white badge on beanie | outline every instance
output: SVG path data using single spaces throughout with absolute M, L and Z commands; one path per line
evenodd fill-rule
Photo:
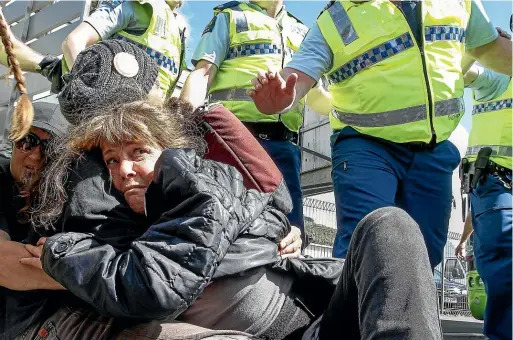
M 130 78 L 136 76 L 139 71 L 139 66 L 135 56 L 126 52 L 120 52 L 115 55 L 113 61 L 114 66 L 117 72 L 123 76 Z

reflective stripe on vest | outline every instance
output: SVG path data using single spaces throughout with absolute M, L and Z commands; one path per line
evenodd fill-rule
M 373 65 L 385 59 L 393 56 L 405 50 L 414 46 L 411 35 L 408 32 L 396 38 L 388 41 L 361 54 L 341 67 L 329 76 L 329 79 L 334 83 L 338 83 L 352 77 L 357 73 L 368 67 Z
M 208 97 L 210 103 L 221 101 L 245 101 L 252 102 L 253 100 L 247 93 L 247 89 L 227 89 L 225 90 L 221 90 L 210 93 Z M 300 102 L 294 107 L 299 111 L 304 111 L 304 104 Z
M 128 38 L 116 34 L 113 38 L 124 41 L 129 42 L 134 44 L 146 52 L 158 65 L 158 66 L 169 70 L 174 74 L 178 74 L 179 70 L 179 65 L 177 65 L 173 59 L 166 56 L 160 52 L 153 49 L 149 47 L 134 41 Z
M 477 155 L 482 148 L 488 147 L 492 149 L 492 153 L 491 156 L 498 156 L 513 157 L 513 147 L 509 146 L 493 145 L 475 145 L 477 146 L 468 147 L 466 152 L 466 156 Z
M 242 9 L 238 6 L 237 6 L 233 8 L 232 7 L 232 12 L 233 18 L 235 22 L 236 30 L 237 33 L 245 32 L 249 30 L 249 27 L 246 15 Z
M 425 42 L 442 41 L 455 41 L 464 42 L 465 34 L 465 29 L 461 27 L 455 26 L 450 26 L 439 25 L 435 26 L 431 26 L 425 27 Z
M 420 105 L 418 106 L 383 112 L 363 114 L 342 112 L 335 110 L 332 111 L 333 115 L 342 122 L 348 125 L 354 125 L 364 127 L 383 127 L 409 123 L 424 120 L 427 118 L 426 113 L 426 105 Z M 453 114 L 458 114 L 464 110 L 464 103 L 462 98 L 456 98 L 435 103 L 435 116 L 439 117 L 452 115 Z
M 342 5 L 338 1 L 328 8 L 328 11 L 341 37 L 343 41 L 346 46 L 358 38 L 354 28 L 345 10 Z
M 503 100 L 495 101 L 481 104 L 474 105 L 472 115 L 478 114 L 495 111 L 505 109 L 512 108 L 513 99 L 507 99 Z
M 233 47 L 229 49 L 226 59 L 230 59 L 247 56 L 256 55 L 276 54 L 281 55 L 282 51 L 281 43 L 270 43 L 272 44 L 265 43 L 260 44 L 246 44 Z
M 247 89 L 229 89 L 225 90 L 222 90 L 214 92 L 209 94 L 209 100 L 210 102 L 221 101 L 230 101 L 234 100 L 241 101 L 250 101 L 254 100 L 247 94 Z

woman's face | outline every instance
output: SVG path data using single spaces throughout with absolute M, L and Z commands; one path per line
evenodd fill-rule
M 33 147 L 25 137 L 19 142 L 14 144 L 10 165 L 10 170 L 15 181 L 19 183 L 25 182 L 26 180 L 39 178 L 44 162 L 44 155 L 41 144 L 39 144 Z M 52 138 L 45 130 L 33 127 L 29 131 L 41 141 L 48 141 Z
M 131 209 L 140 214 L 145 214 L 145 193 L 147 188 L 153 179 L 155 165 L 163 150 L 138 142 L 128 142 L 122 145 L 112 145 L 107 142 L 102 142 L 100 146 L 102 151 L 103 159 L 111 175 L 114 187 L 123 194 Z

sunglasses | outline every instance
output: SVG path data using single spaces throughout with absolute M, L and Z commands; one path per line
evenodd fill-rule
M 29 134 L 24 137 L 20 140 L 16 142 L 14 142 L 15 147 L 20 151 L 23 152 L 30 152 L 35 149 L 38 145 L 41 145 L 41 150 L 43 154 L 46 154 L 47 152 L 50 140 L 42 140 L 35 134 L 31 132 L 29 132 Z

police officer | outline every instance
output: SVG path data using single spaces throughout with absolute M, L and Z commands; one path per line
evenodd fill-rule
M 469 143 L 464 162 L 474 177 L 480 174 L 474 170 L 479 151 L 488 146 L 492 151 L 481 177 L 475 180 L 476 186 L 471 188 L 470 195 L 472 226 L 474 230 L 474 253 L 477 270 L 484 283 L 487 295 L 487 300 L 484 318 L 484 334 L 491 339 L 512 339 L 512 194 L 511 190 L 512 158 L 512 113 L 513 89 L 511 76 L 498 73 L 474 65 L 466 75 L 465 80 L 470 83 L 469 87 L 473 89 L 474 105 L 472 116 L 472 128 L 469 138 Z
M 142 0 L 136 1 L 117 0 L 113 1 L 102 1 L 94 12 L 88 17 L 73 31 L 69 35 L 62 45 L 65 61 L 63 68 L 64 73 L 71 68 L 78 54 L 87 47 L 101 40 L 112 38 L 124 40 L 134 43 L 147 52 L 159 65 L 159 84 L 164 93 L 170 94 L 178 79 L 181 71 L 185 67 L 184 58 L 184 28 L 180 27 L 178 14 L 176 10 L 181 6 L 183 0 Z
M 353 231 L 363 217 L 375 209 L 386 206 L 399 206 L 406 210 L 418 223 L 424 236 L 432 267 L 441 262 L 443 250 L 446 241 L 452 200 L 452 174 L 459 162 L 459 151 L 448 139 L 464 112 L 462 59 L 465 52 L 502 72 L 511 72 L 511 41 L 498 37 L 497 32 L 489 21 L 479 0 L 445 1 L 377 1 L 332 1 L 321 14 L 287 67 L 279 73 L 269 72 L 254 79 L 254 90 L 249 92 L 261 112 L 269 114 L 284 112 L 303 96 L 322 75 L 326 74 L 331 83 L 329 89 L 334 109 L 329 117 L 334 133 L 331 138 L 332 150 L 332 176 L 336 201 L 338 230 L 334 247 L 334 256 L 345 258 Z M 470 63 L 465 58 L 465 68 Z
M 297 145 L 298 133 L 303 121 L 304 100 L 299 101 L 287 115 L 264 115 L 259 112 L 246 92 L 252 85 L 251 80 L 261 72 L 272 67 L 280 70 L 290 59 L 292 54 L 297 51 L 307 32 L 307 28 L 296 18 L 286 11 L 282 0 L 265 1 L 261 0 L 251 0 L 247 2 L 232 1 L 216 7 L 214 17 L 207 26 L 192 59 L 195 69 L 189 76 L 182 90 L 182 97 L 197 106 L 202 105 L 207 94 L 209 102 L 220 102 L 233 112 L 258 139 L 282 172 L 293 201 L 293 210 L 288 216 L 291 223 L 303 230 L 302 193 L 300 183 L 300 150 Z M 330 111 L 329 100 L 322 101 L 318 98 L 327 98 L 327 92 L 318 87 L 312 100 L 327 108 L 314 108 L 320 111 Z

